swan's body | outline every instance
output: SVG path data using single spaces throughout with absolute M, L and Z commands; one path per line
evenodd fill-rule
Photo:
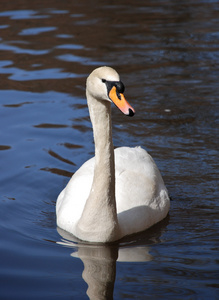
M 123 147 L 113 150 L 111 122 L 111 100 L 127 115 L 131 116 L 134 115 L 134 110 L 126 101 L 122 93 L 124 88 L 116 71 L 108 67 L 102 67 L 93 71 L 87 79 L 87 87 L 86 91 L 89 110 L 94 132 L 95 150 L 95 157 L 85 162 L 73 176 L 66 187 L 60 194 L 57 201 L 56 211 L 57 215 L 57 225 L 61 228 L 71 233 L 82 240 L 93 242 L 109 242 L 117 240 L 125 236 L 142 231 L 150 227 L 165 218 L 169 210 L 169 197 L 162 178 L 156 164 L 148 153 L 140 147 L 133 148 Z

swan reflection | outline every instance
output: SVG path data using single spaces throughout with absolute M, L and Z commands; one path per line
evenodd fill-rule
M 57 227 L 58 232 L 62 237 L 63 239 L 57 243 L 64 246 L 73 248 L 74 250 L 71 254 L 72 257 L 81 259 L 84 265 L 84 269 L 82 275 L 82 277 L 88 286 L 87 293 L 90 300 L 96 299 L 100 300 L 105 299 L 113 299 L 114 286 L 116 275 L 116 262 L 147 262 L 153 260 L 153 256 L 149 252 L 150 248 L 150 244 L 155 244 L 160 242 L 160 237 L 166 222 L 162 222 L 163 226 L 157 225 L 156 226 L 149 235 L 147 232 L 140 234 L 131 240 L 125 239 L 119 242 L 111 244 L 98 244 L 84 243 L 80 241 L 72 235 Z

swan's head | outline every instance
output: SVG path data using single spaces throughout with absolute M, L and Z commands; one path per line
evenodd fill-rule
M 86 83 L 87 93 L 89 94 L 94 98 L 98 100 L 104 100 L 112 102 L 127 116 L 132 116 L 135 114 L 135 110 L 133 108 L 126 100 L 123 94 L 125 88 L 123 84 L 120 80 L 120 78 L 118 74 L 113 68 L 104 66 L 105 67 L 100 67 L 96 69 L 91 73 L 87 79 L 87 85 Z

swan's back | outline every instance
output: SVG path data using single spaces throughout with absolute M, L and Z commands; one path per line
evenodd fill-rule
M 159 171 L 151 156 L 145 150 L 140 147 L 133 148 L 125 147 L 115 149 L 115 154 L 116 200 L 118 220 L 121 233 L 121 237 L 144 230 L 163 219 L 167 215 L 169 208 L 169 200 L 167 191 Z M 65 230 L 69 231 L 77 223 L 80 218 L 91 189 L 94 171 L 95 158 L 93 157 L 80 167 L 80 168 L 73 176 L 66 187 L 61 193 L 58 198 L 57 205 L 57 214 L 60 222 L 65 224 Z

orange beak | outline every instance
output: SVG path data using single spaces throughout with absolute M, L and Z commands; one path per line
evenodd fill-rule
M 109 97 L 113 102 L 125 115 L 129 116 L 133 116 L 135 114 L 135 110 L 134 109 L 127 101 L 122 93 L 117 94 L 116 88 L 117 87 L 113 86 L 110 91 L 109 93 Z

